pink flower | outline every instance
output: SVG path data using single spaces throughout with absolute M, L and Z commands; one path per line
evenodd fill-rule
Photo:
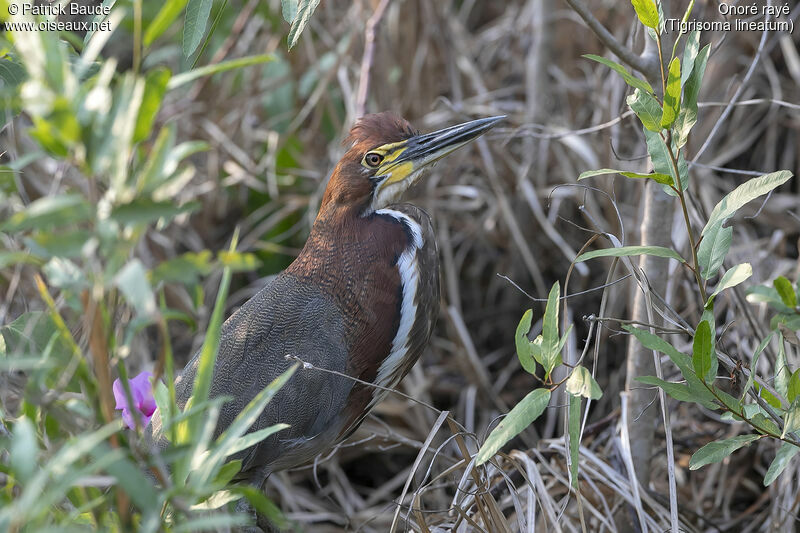
M 150 380 L 152 374 L 148 372 L 143 372 L 132 379 L 128 379 L 133 405 L 133 409 L 127 404 L 125 392 L 120 379 L 116 379 L 113 384 L 113 391 L 116 402 L 116 410 L 122 410 L 123 421 L 131 429 L 135 429 L 135 423 L 133 417 L 134 411 L 143 428 L 149 423 L 151 418 L 156 409 L 156 405 L 153 394 L 153 390 Z

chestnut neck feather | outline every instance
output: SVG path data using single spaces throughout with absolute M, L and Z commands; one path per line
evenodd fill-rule
M 351 355 L 348 366 L 348 374 L 366 381 L 373 381 L 380 363 L 390 353 L 392 341 L 399 325 L 402 292 L 397 260 L 411 243 L 402 223 L 392 217 L 373 213 L 362 217 L 355 208 L 338 208 L 329 205 L 318 215 L 306 244 L 298 257 L 288 268 L 286 272 L 315 285 L 335 300 L 343 315 Z

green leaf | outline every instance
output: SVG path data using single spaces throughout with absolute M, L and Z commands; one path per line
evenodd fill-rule
M 674 259 L 682 263 L 687 262 L 675 251 L 668 248 L 657 246 L 627 246 L 621 247 L 596 250 L 582 254 L 575 259 L 576 263 L 599 257 L 618 257 L 642 255 L 649 255 L 659 257 Z
M 133 259 L 124 266 L 117 274 L 114 279 L 114 283 L 122 293 L 127 301 L 136 311 L 140 316 L 147 317 L 153 317 L 157 309 L 154 296 L 146 275 L 146 271 L 141 262 L 137 259 Z
M 715 398 L 704 384 L 700 380 L 694 371 L 691 358 L 687 355 L 679 351 L 669 343 L 661 338 L 645 330 L 628 325 L 623 325 L 623 329 L 634 335 L 646 348 L 666 354 L 679 369 L 689 388 L 692 395 L 692 400 L 710 409 L 717 409 L 718 405 L 715 402 Z
M 691 470 L 695 470 L 705 465 L 721 461 L 728 457 L 735 451 L 761 438 L 761 435 L 754 434 L 736 436 L 725 440 L 711 442 L 699 449 L 691 458 L 689 466 Z
M 29 418 L 23 416 L 16 421 L 13 428 L 9 452 L 10 465 L 15 476 L 24 484 L 31 479 L 38 468 L 37 457 L 39 453 L 39 446 L 36 435 L 36 430 L 33 424 Z
M 24 264 L 41 265 L 42 263 L 42 259 L 33 255 L 28 251 L 8 252 L 4 251 L 0 251 L 0 269 L 22 263 Z
M 192 394 L 184 407 L 184 411 L 188 410 L 192 404 L 201 404 L 208 399 L 214 367 L 219 347 L 221 326 L 223 322 L 225 304 L 230 284 L 232 272 L 230 268 L 224 268 L 223 273 L 211 318 L 208 326 L 207 333 L 200 352 Z M 197 441 L 202 429 L 203 418 L 194 415 L 189 421 L 188 428 L 188 436 L 190 441 Z M 234 251 L 238 240 L 238 230 L 231 241 L 230 251 Z
M 570 394 L 568 407 L 569 411 L 568 418 L 569 449 L 570 459 L 570 478 L 572 487 L 577 488 L 578 484 L 579 451 L 580 443 L 581 397 Z
M 692 360 L 694 369 L 697 376 L 707 382 L 713 381 L 716 376 L 711 376 L 712 362 L 712 343 L 710 323 L 704 319 L 697 327 L 693 341 L 693 355 Z
M 622 175 L 629 178 L 640 179 L 651 179 L 656 182 L 663 185 L 670 186 L 674 186 L 674 181 L 672 177 L 668 175 L 659 173 L 652 173 L 646 174 L 631 172 L 621 172 Z
M 517 355 L 521 365 L 525 371 L 531 374 L 535 374 L 536 368 L 536 361 L 541 359 L 541 349 L 539 345 L 535 345 L 528 337 L 532 322 L 532 310 L 530 309 L 524 313 L 522 318 L 519 323 L 515 333 L 515 342 Z M 534 351 L 538 352 L 539 357 L 534 359 Z
M 767 402 L 771 406 L 777 409 L 782 409 L 782 405 L 780 400 L 767 389 L 761 386 L 757 383 L 755 383 L 755 387 L 758 392 L 759 396 Z
M 786 314 L 793 314 L 794 310 L 786 306 L 775 288 L 763 285 L 748 287 L 746 299 L 749 303 L 759 303 L 764 302 L 779 312 Z
M 640 21 L 647 27 L 657 30 L 659 26 L 659 16 L 657 7 L 654 0 L 630 0 Z
M 652 173 L 646 174 L 605 168 L 597 170 L 587 171 L 580 174 L 578 178 L 579 181 L 593 176 L 611 174 L 617 173 L 629 178 L 636 179 L 651 179 L 661 184 L 670 185 L 674 184 L 672 177 L 668 175 L 657 173 Z
M 663 389 L 668 395 L 677 400 L 685 402 L 694 402 L 698 400 L 686 384 L 671 382 L 663 380 L 654 376 L 641 376 L 634 379 L 640 382 L 649 385 L 657 386 Z
M 56 195 L 52 196 L 45 196 L 32 202 L 22 211 L 15 213 L 5 222 L 0 225 L 0 231 L 15 232 L 34 228 L 41 229 L 55 227 L 62 227 L 87 220 L 91 217 L 92 213 L 91 207 L 81 195 Z
M 784 417 L 784 425 L 781 437 L 785 438 L 787 434 L 797 431 L 800 427 L 800 401 L 795 400 L 787 410 Z
M 117 206 L 111 212 L 110 218 L 123 225 L 134 224 L 148 224 L 156 221 L 162 218 L 170 219 L 180 214 L 193 211 L 199 208 L 200 204 L 196 202 L 191 202 L 187 203 L 182 206 L 177 206 L 171 202 L 157 202 L 144 198 L 138 198 L 129 203 Z
M 157 497 L 158 493 L 150 480 L 128 459 L 124 457 L 112 463 L 105 470 L 114 477 L 119 485 L 129 496 L 134 504 L 144 511 L 155 509 L 160 505 Z M 93 454 L 96 459 L 99 459 L 99 455 Z
M 694 71 L 695 61 L 698 55 L 699 49 L 699 44 L 701 32 L 700 30 L 693 30 L 688 36 L 683 55 L 681 78 L 681 85 L 683 86 Z
M 288 36 L 288 49 L 291 50 L 297 43 L 301 34 L 304 30 L 313 13 L 321 0 L 299 0 L 296 15 L 293 20 Z
M 27 77 L 27 73 L 24 66 L 6 57 L 7 58 L 0 58 L 0 78 L 5 86 L 7 88 L 11 89 L 21 84 Z
M 281 0 L 282 15 L 285 21 L 291 24 L 295 18 L 297 14 L 298 8 L 298 0 Z
M 159 109 L 165 93 L 167 85 L 171 77 L 171 73 L 168 69 L 161 67 L 157 67 L 147 73 L 145 80 L 145 87 L 142 102 L 138 114 L 134 131 L 133 142 L 136 143 L 146 139 L 150 134 L 152 126 Z
M 677 187 L 678 181 L 678 177 L 675 173 L 666 143 L 659 133 L 644 128 L 643 130 L 646 140 L 648 152 L 655 172 L 670 175 Z M 682 151 L 677 150 L 677 146 L 673 139 L 672 148 L 673 154 L 677 154 L 677 164 L 679 175 L 681 188 L 685 191 L 689 183 L 688 165 Z M 668 194 L 672 196 L 677 196 L 671 188 L 663 185 L 662 189 Z
M 553 369 L 561 363 L 561 346 L 558 327 L 559 317 L 559 306 L 560 284 L 557 280 L 551 288 L 543 319 L 543 326 L 541 347 L 542 359 L 542 364 L 545 370 L 545 380 L 549 376 Z
M 592 54 L 584 54 L 582 57 L 596 61 L 610 68 L 620 74 L 626 83 L 633 88 L 639 89 L 648 93 L 653 94 L 654 91 L 649 83 L 634 76 L 627 71 L 623 66 L 616 62 L 603 57 Z
M 787 390 L 787 400 L 790 402 L 794 402 L 796 398 L 800 397 L 800 368 L 798 368 L 791 376 L 788 383 Z
M 588 369 L 578 364 L 573 370 L 566 383 L 566 391 L 575 396 L 582 396 L 592 400 L 596 400 L 602 397 L 602 391 Z
M 663 115 L 660 124 L 662 128 L 669 128 L 678 116 L 678 111 L 680 107 L 681 87 L 681 68 L 679 59 L 675 56 L 669 65 L 668 78 L 664 98 Z
M 709 298 L 709 301 L 724 290 L 736 286 L 752 276 L 752 266 L 748 263 L 743 263 L 733 267 L 727 271 L 718 284 L 715 290 Z
M 654 132 L 660 132 L 662 129 L 661 125 L 662 121 L 662 109 L 655 97 L 644 91 L 636 89 L 633 94 L 629 95 L 626 100 L 627 103 L 641 121 L 643 126 L 648 130 Z
M 266 406 L 293 375 L 299 366 L 299 363 L 295 363 L 286 371 L 276 378 L 254 397 L 223 432 L 218 438 L 211 452 L 205 460 L 200 468 L 201 477 L 195 481 L 201 485 L 208 482 L 216 476 L 218 468 L 222 465 L 225 459 L 262 441 L 276 432 L 288 428 L 289 424 L 276 424 L 245 435 L 246 433 L 261 415 Z
M 740 402 L 744 401 L 745 396 L 752 386 L 753 386 L 755 373 L 754 371 L 757 367 L 759 357 L 771 340 L 775 332 L 771 331 L 760 343 L 754 352 L 752 357 L 750 366 L 751 370 L 748 376 L 745 386 L 742 391 Z
M 166 0 L 156 16 L 147 28 L 144 35 L 144 45 L 148 47 L 169 28 L 187 4 L 188 0 Z
M 707 280 L 715 276 L 722 264 L 730 248 L 732 239 L 732 227 L 722 227 L 722 221 L 721 221 L 707 231 L 699 245 L 697 253 L 703 279 Z
M 711 214 L 707 223 L 702 232 L 703 235 L 716 224 L 727 220 L 735 214 L 737 210 L 749 202 L 773 190 L 787 181 L 794 175 L 789 170 L 783 170 L 764 175 L 750 180 L 739 186 L 726 196 L 716 205 Z
M 68 259 L 58 257 L 54 257 L 44 265 L 42 270 L 51 286 L 62 289 L 71 289 L 87 287 L 88 283 L 85 274 L 73 262 Z
M 256 255 L 251 253 L 231 252 L 222 251 L 218 253 L 218 258 L 225 267 L 230 268 L 233 272 L 248 271 L 254 270 L 260 266 L 261 262 Z
M 688 74 L 684 73 L 686 79 L 681 81 L 684 87 L 683 92 L 683 103 L 676 123 L 674 129 L 677 147 L 682 147 L 686 144 L 690 132 L 697 120 L 698 109 L 697 102 L 702 80 L 710 52 L 710 45 L 706 45 L 693 61 L 693 67 L 688 70 Z M 688 59 L 684 55 L 684 69 L 686 72 Z M 687 44 L 687 52 L 688 50 L 689 44 Z
M 774 459 L 769 466 L 764 478 L 764 486 L 768 486 L 777 479 L 789 464 L 791 459 L 800 451 L 800 448 L 788 442 L 783 442 Z
M 157 268 L 153 270 L 151 280 L 154 285 L 162 281 L 177 282 L 190 286 L 199 282 L 201 276 L 207 275 L 212 270 L 211 257 L 211 252 L 203 249 L 200 253 L 188 252 L 172 259 L 160 263 Z
M 785 398 L 788 396 L 788 389 L 791 376 L 791 372 L 787 364 L 785 349 L 782 333 L 778 332 L 778 353 L 776 359 L 774 373 L 774 387 L 777 392 Z
M 231 488 L 232 492 L 242 494 L 259 514 L 267 518 L 277 529 L 282 531 L 289 529 L 291 524 L 278 507 L 268 499 L 261 489 L 248 485 L 239 485 Z
M 548 389 L 540 388 L 531 392 L 520 401 L 495 428 L 481 447 L 477 455 L 476 464 L 481 465 L 490 459 L 507 443 L 537 419 L 545 410 L 549 402 L 551 393 Z
M 774 281 L 773 284 L 782 301 L 787 307 L 792 308 L 797 307 L 797 296 L 795 293 L 794 289 L 788 279 L 782 276 L 778 276 Z
M 199 78 L 238 68 L 274 61 L 276 56 L 270 54 L 251 56 L 229 60 L 195 69 L 173 76 L 169 81 L 167 85 L 167 90 L 173 90 L 183 85 Z
M 183 53 L 186 58 L 190 57 L 195 51 L 202 41 L 210 15 L 212 4 L 212 0 L 189 0 L 187 5 L 183 33 Z

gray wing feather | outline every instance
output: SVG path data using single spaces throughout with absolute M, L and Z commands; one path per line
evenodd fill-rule
M 317 367 L 342 372 L 346 371 L 347 349 L 341 312 L 331 299 L 309 284 L 300 283 L 291 275 L 281 274 L 234 313 L 223 325 L 210 393 L 210 397 L 229 396 L 234 398 L 222 406 L 214 436 L 219 436 L 254 397 L 296 361 L 286 359 L 287 353 Z M 291 427 L 274 434 L 259 444 L 232 457 L 243 460 L 242 471 L 271 465 L 280 459 L 281 463 L 303 462 L 317 454 L 308 443 L 326 431 L 333 431 L 351 388 L 352 380 L 319 370 L 300 369 L 273 398 L 250 430 L 254 431 L 279 423 L 288 423 Z M 182 408 L 190 396 L 199 361 L 199 352 L 190 361 L 176 382 L 177 402 Z M 152 420 L 150 440 L 163 448 L 167 444 L 161 432 L 161 421 L 157 414 Z

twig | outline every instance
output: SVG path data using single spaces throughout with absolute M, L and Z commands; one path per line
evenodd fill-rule
M 360 79 L 357 93 L 356 110 L 357 117 L 362 117 L 365 113 L 366 103 L 369 84 L 370 73 L 373 61 L 375 43 L 375 31 L 389 3 L 389 0 L 381 0 L 373 13 L 367 22 L 365 34 L 365 39 L 364 52 L 360 69 Z
M 768 31 L 765 29 L 762 34 L 756 54 L 747 71 L 744 78 L 725 109 L 717 121 L 701 147 L 695 155 L 694 160 L 698 160 L 706 150 L 724 122 L 732 111 L 736 102 L 743 92 L 749 81 L 758 63 L 766 42 Z M 765 22 L 769 21 L 770 16 L 767 12 L 765 16 Z M 767 6 L 772 7 L 772 0 L 767 0 Z
M 583 19 L 586 24 L 604 44 L 608 48 L 625 63 L 645 75 L 648 81 L 659 79 L 659 68 L 658 64 L 648 58 L 636 54 L 619 42 L 594 16 L 582 0 L 566 0 L 572 9 Z

